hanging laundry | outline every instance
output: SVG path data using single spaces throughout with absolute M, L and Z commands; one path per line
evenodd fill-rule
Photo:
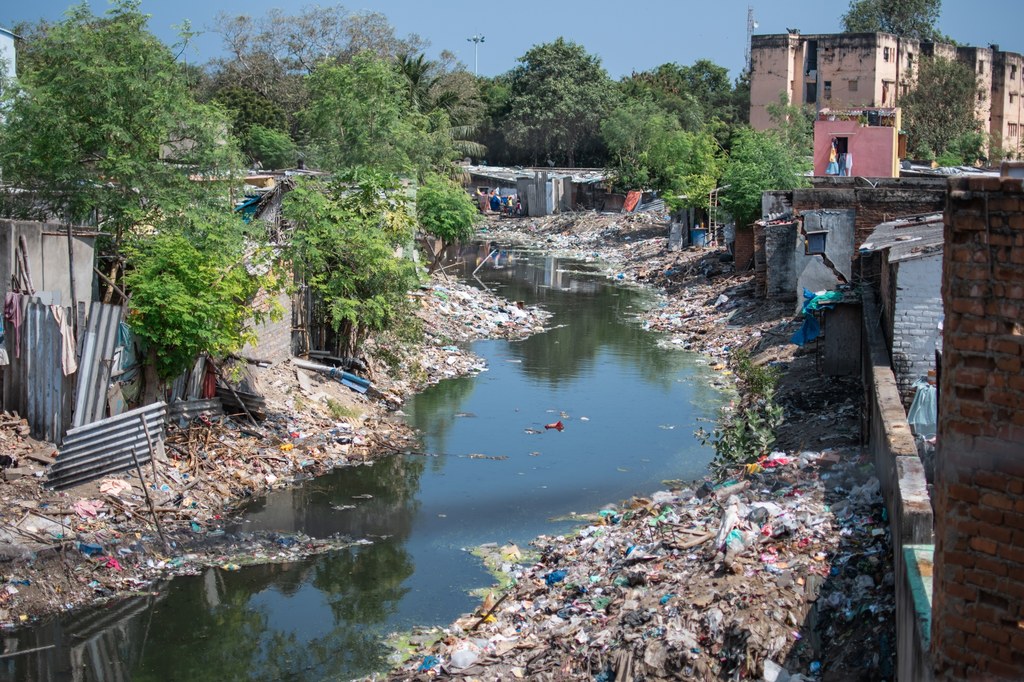
M 14 332 L 14 358 L 20 358 L 20 330 L 22 322 L 22 295 L 14 292 L 8 292 L 5 297 L 4 310 L 4 319 L 12 324 Z
M 76 356 L 76 347 L 74 331 L 69 321 L 66 317 L 66 312 L 64 308 L 60 306 L 52 305 L 49 308 L 60 329 L 60 333 L 62 338 L 61 355 L 61 361 L 63 374 L 67 376 L 76 372 L 78 368 Z

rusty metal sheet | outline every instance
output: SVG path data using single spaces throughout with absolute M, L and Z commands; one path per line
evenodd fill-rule
M 149 461 L 151 454 L 146 436 L 146 432 L 158 452 L 163 445 L 166 404 L 159 402 L 69 430 L 66 435 L 55 464 L 50 467 L 48 486 L 59 489 L 69 487 L 114 473 L 134 468 L 133 449 L 140 463 Z M 143 418 L 146 425 L 146 431 L 142 429 Z

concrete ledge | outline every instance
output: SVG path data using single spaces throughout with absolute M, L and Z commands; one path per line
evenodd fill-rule
M 932 613 L 932 578 L 934 545 L 906 545 L 902 552 L 905 570 L 897 576 L 896 589 L 897 659 L 897 679 L 930 682 L 934 679 L 930 648 L 930 637 Z

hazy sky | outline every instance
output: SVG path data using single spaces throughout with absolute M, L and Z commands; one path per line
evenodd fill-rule
M 452 50 L 472 71 L 474 67 L 474 44 L 466 39 L 479 34 L 486 38 L 479 46 L 479 72 L 490 77 L 508 70 L 533 45 L 565 36 L 598 56 L 614 79 L 668 62 L 690 64 L 703 57 L 728 68 L 734 78 L 743 67 L 748 5 L 753 7 L 758 27 L 754 33 L 783 33 L 790 27 L 805 33 L 839 32 L 840 18 L 849 5 L 848 0 L 638 0 L 627 2 L 560 0 L 517 0 L 513 2 L 482 2 L 478 0 L 355 0 L 341 3 L 350 10 L 374 10 L 386 15 L 401 36 L 415 31 L 430 42 L 429 56 L 435 56 L 442 49 Z M 945 0 L 938 28 L 963 44 L 985 46 L 996 42 L 1004 50 L 1024 53 L 1024 0 Z M 166 41 L 173 42 L 176 34 L 171 27 L 189 19 L 195 29 L 210 29 L 217 13 L 257 16 L 276 6 L 290 12 L 306 3 L 265 0 L 142 0 L 142 10 L 152 15 L 150 29 Z M 67 0 L 0 0 L 0 27 L 24 20 L 58 19 L 71 3 Z M 197 39 L 187 60 L 204 62 L 220 52 L 219 38 L 209 33 Z M 108 5 L 105 0 L 89 0 L 94 12 L 103 13 Z M 333 5 L 324 1 L 308 4 Z

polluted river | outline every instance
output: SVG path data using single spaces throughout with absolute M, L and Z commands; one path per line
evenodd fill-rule
M 526 550 L 532 537 L 568 532 L 580 522 L 573 517 L 666 487 L 664 481 L 703 477 L 712 453 L 692 435 L 704 421 L 714 419 L 724 398 L 714 374 L 696 354 L 660 346 L 658 335 L 644 330 L 634 316 L 658 301 L 644 291 L 618 284 L 594 265 L 523 250 L 500 250 L 469 281 L 513 300 L 550 310 L 549 330 L 521 341 L 487 340 L 470 347 L 488 368 L 478 375 L 442 381 L 405 404 L 405 417 L 423 436 L 417 452 L 380 458 L 371 465 L 344 468 L 253 502 L 230 532 L 257 531 L 302 532 L 317 538 L 341 534 L 361 541 L 350 548 L 291 563 L 247 567 L 234 572 L 211 568 L 199 575 L 176 578 L 151 595 L 67 614 L 5 636 L 24 640 L 22 647 L 53 645 L 46 655 L 0 660 L 0 680 L 347 680 L 389 668 L 388 635 L 422 626 L 443 626 L 480 603 L 472 593 L 494 582 L 471 549 L 485 543 L 515 543 Z M 491 247 L 465 250 L 465 277 Z

